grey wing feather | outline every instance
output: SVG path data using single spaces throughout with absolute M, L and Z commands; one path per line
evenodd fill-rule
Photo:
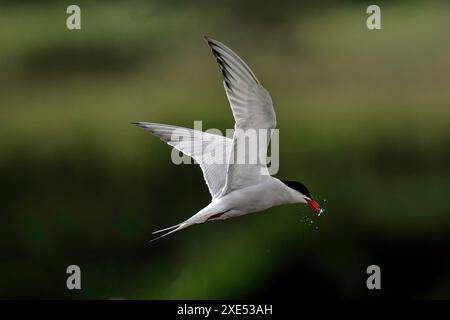
M 195 160 L 201 167 L 205 181 L 211 194 L 213 199 L 219 195 L 225 185 L 226 179 L 228 154 L 231 150 L 232 140 L 226 137 L 181 127 L 157 123 L 141 122 L 137 122 L 132 124 L 134 124 L 157 136 L 163 141 Z M 221 152 L 223 156 L 217 153 Z
M 217 61 L 224 78 L 223 82 L 235 121 L 235 132 L 233 138 L 233 144 L 231 148 L 230 157 L 227 173 L 226 185 L 221 195 L 223 195 L 237 189 L 250 185 L 258 183 L 268 175 L 267 167 L 262 163 L 253 164 L 245 163 L 235 163 L 238 146 L 246 143 L 245 136 L 241 132 L 250 129 L 265 129 L 267 136 L 267 144 L 268 144 L 273 130 L 276 126 L 276 117 L 272 102 L 271 96 L 261 84 L 255 75 L 248 66 L 236 53 L 220 42 L 211 38 L 205 37 Z

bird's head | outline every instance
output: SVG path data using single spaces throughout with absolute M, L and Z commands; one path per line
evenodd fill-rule
M 300 182 L 294 181 L 289 181 L 281 180 L 286 186 L 295 191 L 297 196 L 296 198 L 299 202 L 308 204 L 308 205 L 320 214 L 324 211 L 319 205 L 312 197 L 309 191 L 305 185 Z

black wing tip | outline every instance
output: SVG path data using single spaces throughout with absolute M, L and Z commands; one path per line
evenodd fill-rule
M 211 48 L 219 46 L 219 42 L 216 40 L 210 37 L 211 36 L 204 35 L 203 37 L 204 39 Z
M 142 128 L 146 128 L 146 127 L 145 123 L 141 122 L 130 122 L 130 124 L 135 125 L 138 127 Z

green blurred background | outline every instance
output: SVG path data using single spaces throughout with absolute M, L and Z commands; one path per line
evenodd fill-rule
M 294 298 L 450 298 L 450 5 L 443 1 L 378 1 L 382 11 L 382 30 L 370 31 L 366 27 L 368 1 L 222 1 L 76 1 L 81 8 L 82 31 L 66 30 L 67 1 L 2 1 L 0 8 L 0 212 L 0 298 L 128 299 Z M 192 127 L 194 120 L 203 120 L 203 128 L 232 128 L 233 122 L 216 63 L 202 37 L 204 33 L 225 42 L 248 62 L 273 97 L 280 130 L 280 177 L 304 182 L 328 212 L 319 218 L 309 207 L 297 205 L 278 207 L 247 217 L 197 226 L 148 245 L 152 231 L 180 222 L 206 205 L 210 199 L 198 166 L 175 166 L 170 160 L 170 147 L 128 122 L 142 120 Z M 374 292 L 366 289 L 366 268 L 373 263 L 382 267 L 382 291 Z M 66 290 L 66 266 L 78 264 L 82 271 L 82 290 Z

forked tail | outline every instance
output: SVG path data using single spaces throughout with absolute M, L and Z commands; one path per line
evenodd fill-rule
M 207 221 L 208 221 L 208 216 L 213 217 L 217 216 L 217 214 L 211 216 L 210 213 L 211 212 L 210 208 L 211 204 L 204 208 L 188 219 L 176 225 L 159 230 L 153 232 L 152 234 L 156 234 L 164 232 L 167 232 L 149 241 L 150 242 L 157 240 L 177 231 L 181 230 L 195 224 L 203 223 Z M 220 213 L 221 216 L 224 213 Z M 212 211 L 215 212 L 217 211 Z
M 154 241 L 164 237 L 170 234 L 185 228 L 188 226 L 185 222 L 183 222 L 176 225 L 166 228 L 152 232 L 152 234 L 155 234 L 167 231 L 169 232 L 167 232 L 155 238 L 147 242 L 150 243 Z M 169 229 L 170 231 L 168 231 Z

